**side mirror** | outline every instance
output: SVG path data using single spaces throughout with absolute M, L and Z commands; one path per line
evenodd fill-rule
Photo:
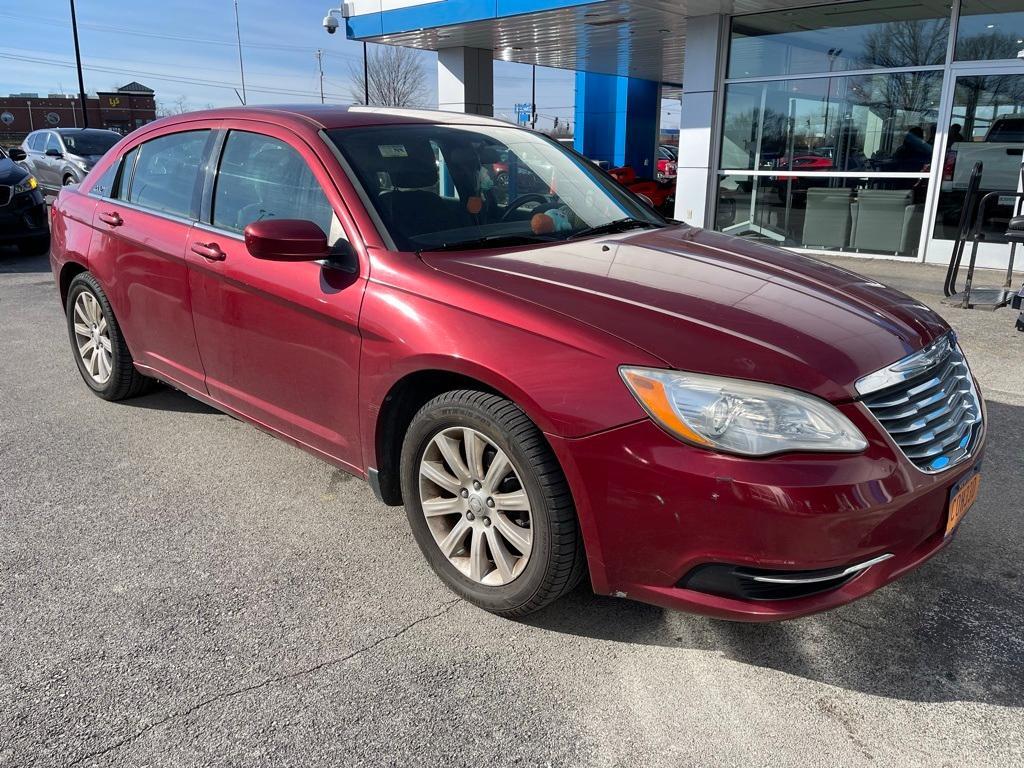
M 25 160 L 27 156 L 24 150 L 20 148 L 12 148 L 8 151 L 8 155 L 11 160 L 16 162 L 20 162 Z
M 244 230 L 244 239 L 248 252 L 255 258 L 274 261 L 295 262 L 320 260 L 328 258 L 330 254 L 326 235 L 318 225 L 308 220 L 269 219 L 250 223 Z
M 53 157 L 58 158 L 63 157 L 63 154 L 58 149 L 50 148 L 45 150 L 45 155 L 49 157 Z

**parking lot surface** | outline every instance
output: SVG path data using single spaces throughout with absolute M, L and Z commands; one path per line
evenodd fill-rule
M 47 261 L 0 250 L 0 701 L 0 766 L 395 765 L 713 766 L 1024 765 L 1024 460 L 1024 334 L 1014 332 L 1011 311 L 988 313 L 947 309 L 937 303 L 942 270 L 887 262 L 845 260 L 843 265 L 905 288 L 943 313 L 958 330 L 988 399 L 990 436 L 980 497 L 951 546 L 916 572 L 864 600 L 824 615 L 774 625 L 744 625 L 701 618 L 589 593 L 587 586 L 523 622 L 499 619 L 458 600 L 436 580 L 416 548 L 402 511 L 378 504 L 366 483 L 168 388 L 122 404 L 105 403 L 87 391 L 75 367 Z

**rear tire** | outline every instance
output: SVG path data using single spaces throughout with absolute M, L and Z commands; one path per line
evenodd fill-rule
M 66 307 L 68 331 L 74 357 L 83 380 L 95 394 L 106 400 L 117 401 L 141 395 L 152 388 L 154 382 L 137 371 L 109 302 L 98 282 L 89 272 L 83 272 L 74 277 L 69 286 Z
M 454 593 L 483 609 L 504 617 L 520 617 L 541 609 L 577 586 L 585 571 L 585 554 L 571 494 L 562 470 L 541 432 L 515 404 L 497 395 L 471 390 L 445 392 L 424 405 L 412 420 L 403 443 L 401 459 L 402 492 L 412 532 L 432 569 Z M 431 517 L 424 513 L 425 500 Z

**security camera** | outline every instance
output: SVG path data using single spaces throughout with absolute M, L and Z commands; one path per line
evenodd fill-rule
M 339 26 L 339 23 L 333 15 L 328 15 L 324 17 L 322 24 L 328 34 L 335 34 Z

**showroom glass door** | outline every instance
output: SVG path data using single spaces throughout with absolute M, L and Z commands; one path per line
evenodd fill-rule
M 983 242 L 979 249 L 978 266 L 1005 267 L 1011 249 L 1004 237 L 1009 219 L 1020 211 L 1021 167 L 1024 160 L 1024 67 L 1017 64 L 1009 66 L 985 66 L 954 70 L 949 78 L 943 103 L 943 123 L 945 130 L 941 167 L 936 169 L 937 200 L 932 212 L 931 237 L 927 251 L 927 261 L 947 261 L 951 254 L 965 200 L 969 178 L 976 163 L 983 163 L 980 190 L 971 205 L 969 212 L 972 223 L 979 214 L 979 204 L 985 195 L 993 193 L 985 202 L 981 215 Z

